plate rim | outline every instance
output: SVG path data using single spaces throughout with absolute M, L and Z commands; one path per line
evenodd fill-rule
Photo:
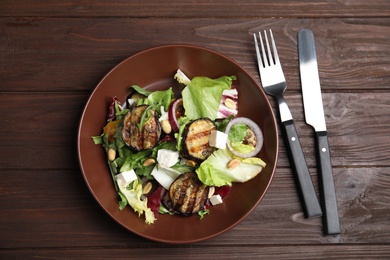
M 149 240 L 159 242 L 171 244 L 183 244 L 194 243 L 210 239 L 220 235 L 230 230 L 247 218 L 257 207 L 267 192 L 271 184 L 275 174 L 279 157 L 279 140 L 276 116 L 268 99 L 260 84 L 256 79 L 256 78 L 237 62 L 231 58 L 215 50 L 205 47 L 192 44 L 165 44 L 144 49 L 129 56 L 115 65 L 114 67 L 109 70 L 95 86 L 89 96 L 83 108 L 78 127 L 77 142 L 78 162 L 85 182 L 94 199 L 105 212 L 117 223 L 132 233 Z M 237 66 L 247 76 L 254 82 L 260 92 L 264 95 L 272 117 L 273 127 L 276 133 L 275 136 L 275 157 L 271 156 L 274 158 L 275 162 L 271 171 L 271 175 L 264 191 L 256 203 L 251 206 L 247 213 L 242 215 L 236 222 L 215 233 L 201 238 L 185 240 L 185 241 L 170 240 L 146 235 L 141 232 L 134 230 L 130 227 L 119 221 L 110 213 L 98 199 L 89 183 L 83 166 L 80 149 L 82 125 L 84 121 L 86 111 L 95 94 L 103 82 L 119 67 L 133 59 L 146 53 L 158 50 L 165 49 L 168 48 L 185 48 L 194 49 L 207 52 L 220 57 Z

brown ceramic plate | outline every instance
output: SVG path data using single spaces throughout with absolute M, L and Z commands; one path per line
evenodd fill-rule
M 79 125 L 78 142 L 78 153 L 80 165 L 86 182 L 91 192 L 99 204 L 114 220 L 127 229 L 142 237 L 156 241 L 168 243 L 190 243 L 208 239 L 229 230 L 244 219 L 254 210 L 265 194 L 273 177 L 276 165 L 278 153 L 278 139 L 276 121 L 269 102 L 261 88 L 252 76 L 234 61 L 214 51 L 200 47 L 188 45 L 169 45 L 145 50 L 123 61 L 105 76 L 92 93 L 86 105 Z M 249 117 L 259 125 L 263 132 L 265 143 L 259 155 L 267 164 L 261 173 L 253 179 L 243 184 L 234 184 L 231 191 L 222 204 L 212 207 L 209 214 L 205 216 L 202 220 L 196 215 L 188 217 L 160 215 L 154 225 L 145 225 L 144 218 L 139 216 L 128 206 L 122 211 L 118 210 L 117 196 L 107 164 L 106 155 L 101 146 L 93 144 L 91 136 L 100 135 L 104 125 L 108 106 L 113 96 L 117 96 L 122 102 L 128 96 L 129 86 L 134 84 L 150 90 L 162 90 L 172 86 L 174 90 L 178 87 L 173 78 L 178 67 L 191 78 L 195 76 L 206 76 L 214 78 L 226 75 L 236 75 L 237 79 L 233 84 L 239 91 L 239 116 Z

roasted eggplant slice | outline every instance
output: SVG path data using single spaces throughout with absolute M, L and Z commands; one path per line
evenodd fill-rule
M 172 207 L 175 212 L 182 215 L 187 216 L 196 213 L 201 210 L 203 210 L 208 198 L 209 187 L 203 184 L 198 178 L 196 172 L 189 172 L 179 176 L 171 185 L 169 189 L 169 196 Z
M 154 148 L 158 144 L 161 134 L 161 126 L 155 111 L 151 109 L 147 111 L 148 107 L 147 105 L 141 105 L 139 106 L 135 106 L 125 117 L 123 122 L 122 137 L 126 145 L 138 151 Z M 141 122 L 144 113 L 148 113 L 149 111 L 150 115 L 147 120 L 140 129 L 139 125 Z
M 209 145 L 210 134 L 212 130 L 215 130 L 216 128 L 215 124 L 208 118 L 202 118 L 191 122 L 186 125 L 182 135 L 183 138 L 181 156 L 187 159 L 193 159 L 197 161 L 202 161 L 206 159 L 211 155 L 215 148 Z

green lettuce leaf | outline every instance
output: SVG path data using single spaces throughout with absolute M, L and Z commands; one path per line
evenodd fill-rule
M 216 186 L 218 187 L 226 185 L 232 185 L 233 182 L 239 182 L 243 183 L 253 178 L 258 174 L 259 174 L 265 165 L 261 160 L 253 159 L 247 159 L 237 158 L 241 160 L 241 164 L 237 167 L 233 169 L 228 169 L 227 166 L 230 161 L 235 158 L 231 152 L 227 149 L 220 149 L 216 151 L 204 161 L 196 171 L 200 180 L 205 184 L 211 186 Z
M 211 120 L 215 120 L 218 110 L 222 96 L 222 92 L 227 89 L 231 88 L 232 81 L 237 78 L 234 76 L 224 76 L 216 79 L 212 79 L 207 77 L 194 77 L 191 81 L 185 88 L 182 92 L 183 101 L 183 105 L 185 109 L 185 115 L 189 118 L 187 119 L 193 120 L 204 117 L 210 118 Z
M 248 127 L 246 124 L 238 123 L 232 126 L 229 132 L 229 135 L 228 135 L 230 142 L 242 142 L 246 136 L 247 134 Z
M 246 154 L 251 152 L 254 151 L 255 147 L 251 145 L 247 145 L 240 142 L 235 142 L 231 143 L 232 148 L 236 151 L 242 154 Z
M 152 92 L 143 88 L 142 88 L 137 85 L 132 85 L 131 88 L 132 88 L 140 94 L 146 96 L 150 95 Z
M 148 95 L 146 103 L 150 105 L 155 105 L 153 106 L 159 108 L 162 106 L 163 106 L 165 111 L 168 111 L 169 106 L 171 102 L 174 97 L 174 94 L 171 87 L 169 89 L 162 91 L 155 91 Z M 157 109 L 155 110 L 159 111 L 161 110 Z
M 148 224 L 153 224 L 156 219 L 153 212 L 150 208 L 147 207 L 147 199 L 143 200 L 141 200 L 142 192 L 142 182 L 138 181 L 138 179 L 137 179 L 132 183 L 132 187 L 133 188 L 129 189 L 121 183 L 118 182 L 118 187 L 119 185 L 120 192 L 123 196 L 120 195 L 121 199 L 121 202 L 119 203 L 119 207 L 123 209 L 124 207 L 124 199 L 126 199 L 128 204 L 133 208 L 135 212 L 137 212 L 139 216 L 143 214 L 145 215 L 145 222 Z

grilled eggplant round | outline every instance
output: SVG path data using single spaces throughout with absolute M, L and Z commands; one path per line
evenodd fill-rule
M 188 159 L 192 159 L 198 161 L 202 161 L 206 159 L 217 149 L 209 145 L 210 135 L 212 130 L 217 130 L 214 122 L 207 118 L 201 118 L 191 122 L 186 125 L 182 135 L 183 138 L 181 154 L 184 158 Z
M 173 210 L 177 213 L 186 216 L 188 216 L 198 212 L 198 211 L 203 210 L 208 198 L 209 186 L 204 185 L 198 178 L 196 172 L 189 172 L 179 176 L 171 185 L 169 189 L 169 196 L 171 205 Z
M 146 105 L 142 105 L 138 106 L 135 106 L 125 117 L 123 121 L 122 138 L 126 145 L 131 148 L 139 151 L 147 149 L 151 149 L 157 145 L 160 139 L 161 133 L 161 126 L 156 113 L 154 110 L 149 109 L 150 116 L 140 129 L 139 125 L 141 122 L 144 113 L 149 112 L 145 110 L 149 107 Z

